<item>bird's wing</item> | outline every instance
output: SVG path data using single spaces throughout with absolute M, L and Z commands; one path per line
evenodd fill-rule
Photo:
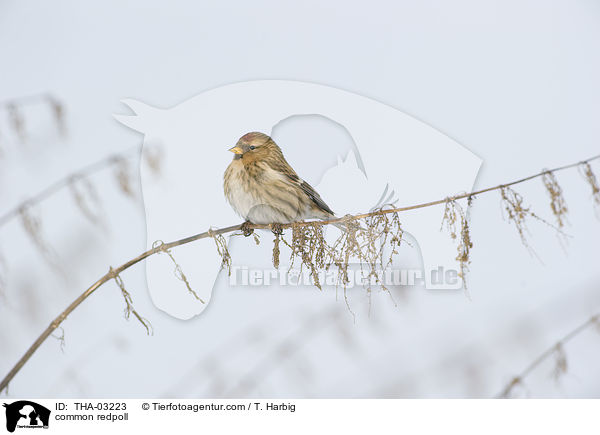
M 299 180 L 300 186 L 304 193 L 306 193 L 309 197 L 319 209 L 334 216 L 334 213 L 315 190 L 311 185 L 304 181 Z
M 274 160 L 270 160 L 267 162 L 270 167 L 276 171 L 282 174 L 305 193 L 319 209 L 333 216 L 335 215 L 334 213 L 310 184 L 300 178 L 294 170 L 283 157 L 280 159 Z

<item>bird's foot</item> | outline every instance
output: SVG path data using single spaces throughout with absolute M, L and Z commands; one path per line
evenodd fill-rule
M 254 233 L 254 229 L 250 227 L 251 223 L 252 222 L 246 221 L 241 225 L 240 229 L 242 233 L 246 238 Z
M 278 235 L 283 235 L 283 228 L 282 224 L 276 223 L 272 223 L 270 224 L 269 225 L 271 230 L 273 234 Z

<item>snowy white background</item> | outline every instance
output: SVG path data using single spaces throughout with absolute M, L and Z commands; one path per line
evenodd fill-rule
M 220 5 L 126 1 L 102 3 L 4 1 L 0 7 L 0 96 L 3 100 L 48 91 L 65 102 L 68 140 L 58 138 L 52 120 L 33 104 L 24 109 L 28 139 L 22 146 L 10 133 L 4 109 L 1 113 L 0 214 L 71 171 L 141 143 L 141 136 L 116 122 L 111 114 L 128 112 L 118 101 L 131 97 L 165 109 L 217 85 L 256 79 L 284 79 L 320 83 L 360 94 L 405 111 L 458 141 L 484 160 L 475 187 L 486 187 L 597 154 L 600 147 L 600 49 L 600 5 L 593 1 L 486 1 L 362 3 L 307 2 L 294 6 L 280 2 L 224 3 Z M 395 307 L 387 294 L 375 293 L 370 317 L 359 292 L 355 292 L 356 323 L 336 294 L 312 289 L 246 289 L 217 285 L 209 309 L 191 321 L 176 320 L 156 309 L 149 300 L 142 266 L 122 274 L 139 312 L 152 321 L 155 334 L 148 338 L 139 323 L 122 319 L 123 301 L 114 282 L 102 287 L 64 322 L 65 347 L 51 337 L 10 384 L 10 396 L 29 397 L 259 396 L 270 397 L 490 397 L 556 340 L 600 309 L 598 251 L 600 224 L 593 211 L 588 187 L 575 170 L 557 174 L 570 209 L 569 245 L 564 252 L 550 228 L 532 221 L 530 242 L 543 261 L 530 257 L 513 227 L 503 220 L 496 192 L 477 198 L 472 211 L 473 260 L 469 277 L 471 301 L 460 292 L 397 291 Z M 66 275 L 49 268 L 16 219 L 0 229 L 0 249 L 9 269 L 0 300 L 0 375 L 4 375 L 43 329 L 72 300 L 109 268 L 136 255 L 145 248 L 145 217 L 139 187 L 136 201 L 120 193 L 111 169 L 90 178 L 100 193 L 108 230 L 91 225 L 77 209 L 67 188 L 39 206 L 46 239 L 55 249 Z M 534 397 L 600 397 L 600 335 L 591 328 L 567 345 L 568 373 L 555 383 L 552 358 L 532 374 L 519 392 Z M 550 218 L 545 191 L 539 180 L 517 187 L 538 214 Z M 281 136 L 322 121 L 305 120 L 306 124 L 281 125 Z M 311 159 L 294 163 L 298 173 L 310 173 Z M 344 149 L 348 137 L 332 134 Z M 174 277 L 173 291 L 184 291 Z

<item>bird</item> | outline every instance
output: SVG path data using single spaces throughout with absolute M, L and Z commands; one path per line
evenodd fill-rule
M 243 135 L 229 151 L 234 153 L 233 159 L 224 173 L 224 191 L 226 198 L 236 213 L 251 224 L 287 224 L 308 219 L 318 219 L 325 220 L 334 218 L 335 214 L 311 185 L 300 178 L 286 160 L 281 149 L 272 138 L 262 132 L 251 132 Z

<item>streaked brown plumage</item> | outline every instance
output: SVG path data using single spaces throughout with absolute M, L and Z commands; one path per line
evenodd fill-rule
M 281 224 L 307 219 L 326 219 L 334 217 L 333 212 L 310 185 L 301 179 L 286 161 L 281 150 L 269 136 L 259 132 L 252 132 L 244 135 L 230 151 L 235 153 L 233 160 L 226 170 L 224 176 L 224 191 L 227 199 L 237 213 L 250 222 L 258 224 L 276 223 Z

